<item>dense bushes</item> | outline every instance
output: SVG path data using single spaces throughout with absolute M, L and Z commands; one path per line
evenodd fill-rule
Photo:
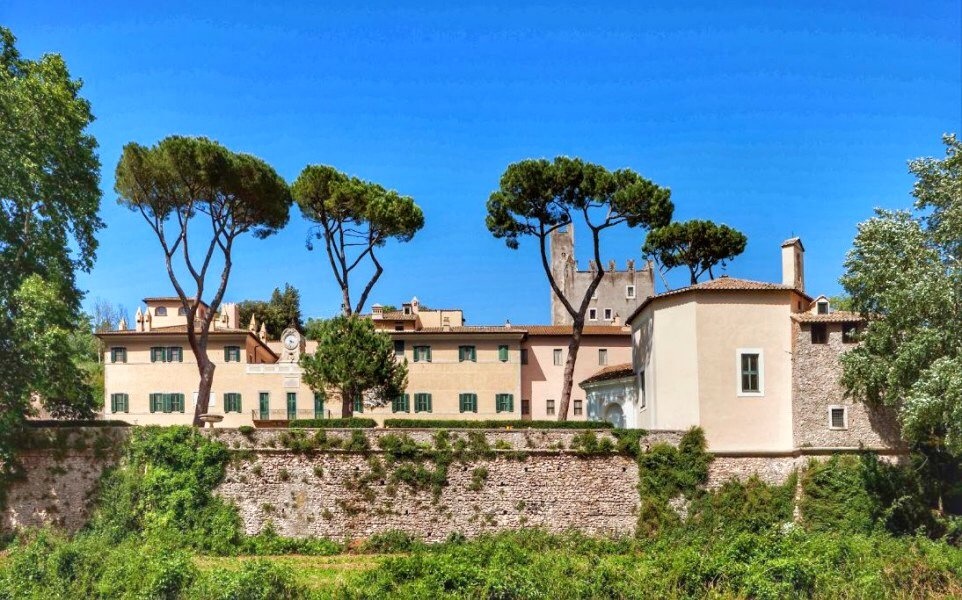
M 373 419 L 365 418 L 352 417 L 350 418 L 312 419 L 296 419 L 289 422 L 289 428 L 316 428 L 320 429 L 331 428 L 349 428 L 353 429 L 360 428 L 373 428 L 378 425 Z
M 445 420 L 392 418 L 384 420 L 385 427 L 394 428 L 477 429 L 611 429 L 613 424 L 603 421 L 548 421 L 526 420 Z

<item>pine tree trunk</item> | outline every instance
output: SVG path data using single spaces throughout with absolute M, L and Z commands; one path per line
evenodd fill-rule
M 198 427 L 203 427 L 204 423 L 200 420 L 200 415 L 208 413 L 209 404 L 215 368 L 214 364 L 207 356 L 206 349 L 201 352 L 193 348 L 195 356 L 198 358 L 198 369 L 200 377 L 200 382 L 193 420 L 193 426 Z
M 565 364 L 563 386 L 559 408 L 558 421 L 567 421 L 571 394 L 573 389 L 573 380 L 574 372 L 577 356 L 579 352 L 582 333 L 584 325 L 584 321 L 576 321 L 573 327 L 572 337 L 568 346 L 568 355 Z

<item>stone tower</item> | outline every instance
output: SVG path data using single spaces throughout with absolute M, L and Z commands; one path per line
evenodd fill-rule
M 609 261 L 603 277 L 590 302 L 585 325 L 624 325 L 625 320 L 643 301 L 654 293 L 654 278 L 651 264 L 646 262 L 640 270 L 636 270 L 634 260 L 628 259 L 625 270 L 617 270 L 615 261 Z M 552 232 L 550 239 L 550 254 L 552 274 L 558 286 L 570 301 L 577 302 L 582 298 L 599 267 L 589 260 L 587 271 L 579 271 L 574 255 L 574 233 L 572 225 Z M 551 297 L 551 320 L 554 325 L 572 325 L 572 319 L 553 290 L 549 290 Z

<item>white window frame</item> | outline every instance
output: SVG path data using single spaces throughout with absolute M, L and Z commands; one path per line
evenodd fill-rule
M 626 298 L 629 299 L 635 299 L 636 297 L 636 289 L 634 285 L 626 285 Z
M 595 308 L 589 308 L 588 313 L 588 319 L 592 321 L 596 321 L 597 319 L 597 309 Z
M 598 348 L 598 362 L 599 366 L 608 366 L 608 348 Z
M 763 397 L 765 394 L 765 385 L 764 352 L 762 348 L 737 348 L 735 354 L 736 394 L 739 397 Z M 758 369 L 759 389 L 757 392 L 753 391 L 743 391 L 742 386 L 742 371 L 741 364 L 743 354 L 758 354 Z
M 613 319 L 613 309 L 609 308 L 605 308 L 603 313 L 604 315 L 604 320 L 607 321 L 612 321 Z
M 553 366 L 563 366 L 564 362 L 563 349 L 553 349 Z
M 849 428 L 848 407 L 843 405 L 830 405 L 827 409 L 828 428 L 831 430 L 838 430 L 836 431 L 846 430 Z M 843 410 L 843 427 L 838 427 L 832 425 L 832 410 Z

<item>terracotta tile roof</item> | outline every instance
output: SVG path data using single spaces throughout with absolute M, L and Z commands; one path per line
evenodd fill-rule
M 391 311 L 382 313 L 381 318 L 387 320 L 408 320 L 412 321 L 416 320 L 416 316 L 413 314 L 406 314 L 402 311 Z
M 794 291 L 800 294 L 809 301 L 813 300 L 806 293 L 791 286 L 777 283 L 763 282 L 723 276 L 716 279 L 660 293 L 648 298 L 626 319 L 626 323 L 630 323 L 644 308 L 654 301 L 666 297 L 674 296 L 697 291 Z
M 620 363 L 622 364 L 611 365 L 603 368 L 596 372 L 586 379 L 579 383 L 580 386 L 587 384 L 603 381 L 631 377 L 634 373 L 632 363 Z
M 513 325 L 512 328 L 523 329 L 527 331 L 528 335 L 571 335 L 573 330 L 572 326 L 566 325 Z M 617 325 L 606 326 L 602 325 L 586 325 L 583 330 L 582 335 L 630 335 L 630 328 Z
M 827 314 L 797 313 L 792 315 L 792 319 L 801 323 L 834 323 L 857 322 L 862 322 L 866 320 L 861 314 L 848 311 L 834 311 Z
M 526 333 L 525 329 L 514 326 L 509 327 L 499 326 L 462 326 L 460 327 L 426 327 L 419 330 L 399 331 L 393 331 L 389 333 L 404 334 L 465 334 L 470 333 L 479 334 L 515 334 L 522 335 Z
M 146 303 L 151 302 L 174 302 L 181 303 L 181 299 L 177 296 L 169 296 L 165 297 L 151 297 L 143 298 L 142 301 Z M 210 306 L 205 302 L 202 301 L 199 303 L 205 306 Z M 191 298 L 188 298 L 188 302 L 192 300 Z
M 187 334 L 187 324 L 162 327 L 152 327 L 150 331 L 137 331 L 134 329 L 130 329 L 122 331 L 110 331 L 97 333 L 100 335 L 139 335 L 166 334 Z M 229 334 L 233 335 L 253 333 L 246 329 L 237 329 L 231 328 L 227 329 L 221 328 L 213 328 L 209 331 L 211 335 L 220 334 Z

